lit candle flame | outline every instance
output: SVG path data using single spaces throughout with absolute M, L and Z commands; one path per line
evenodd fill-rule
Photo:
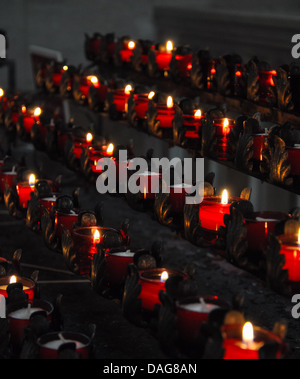
M 96 244 L 100 242 L 100 232 L 97 230 L 95 230 L 93 237 L 94 243 Z
M 225 205 L 226 204 L 228 204 L 228 191 L 225 189 L 222 194 L 221 203 Z
M 68 66 L 66 65 L 64 65 L 63 68 L 64 71 L 67 71 L 68 70 Z
M 248 345 L 252 343 L 253 343 L 254 339 L 254 333 L 253 326 L 251 322 L 246 322 L 243 327 L 242 338 L 244 343 Z
M 230 132 L 229 122 L 228 118 L 225 118 L 223 124 L 223 134 L 226 135 Z
M 31 187 L 35 186 L 35 183 L 36 179 L 34 174 L 31 174 L 29 177 L 28 183 L 29 181 L 29 186 Z
M 112 154 L 114 150 L 114 146 L 111 142 L 108 146 L 106 151 L 108 152 L 106 153 Z
M 94 84 L 98 83 L 98 78 L 95 76 L 91 76 L 90 81 Z
M 166 45 L 166 49 L 169 53 L 170 52 L 173 50 L 173 42 L 169 40 L 170 41 L 167 41 Z
M 125 94 L 130 94 L 131 90 L 132 92 L 132 87 L 129 83 L 128 86 L 127 84 L 124 90 Z
M 22 105 L 21 110 L 22 113 L 26 113 L 27 109 L 25 105 Z
M 168 279 L 169 276 L 167 271 L 163 271 L 161 275 L 161 281 L 164 282 Z
M 129 41 L 128 45 L 128 49 L 133 50 L 135 47 L 135 42 L 133 41 Z
M 195 111 L 194 117 L 198 119 L 200 119 L 202 114 L 201 115 L 201 110 L 199 109 Z
M 4 95 L 4 91 L 1 87 L 0 90 L 0 98 Z
M 90 143 L 93 139 L 93 134 L 89 132 L 89 133 L 86 134 L 86 142 Z
M 155 93 L 156 92 L 152 91 L 148 94 L 148 99 L 150 100 L 154 97 Z
M 34 110 L 34 116 L 36 116 L 36 117 L 41 115 L 42 111 L 40 107 L 36 107 Z
M 168 96 L 167 101 L 167 106 L 168 108 L 172 108 L 173 106 L 173 100 L 172 96 Z
M 10 277 L 9 284 L 16 283 L 17 281 L 16 277 L 17 276 L 13 275 Z

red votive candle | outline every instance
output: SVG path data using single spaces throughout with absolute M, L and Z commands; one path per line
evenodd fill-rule
M 161 174 L 154 172 L 144 171 L 146 172 L 140 173 L 136 173 L 132 175 L 132 177 L 136 177 L 136 182 L 142 191 L 143 195 L 144 200 L 153 200 L 155 197 L 155 193 L 159 193 L 159 184 L 161 176 Z
M 136 117 L 139 119 L 145 119 L 148 108 L 149 100 L 153 98 L 155 94 L 154 90 L 150 92 L 145 94 L 137 94 L 135 100 L 135 105 Z
M 183 211 L 187 194 L 189 194 L 189 190 L 191 190 L 193 186 L 189 184 L 181 183 L 182 184 L 178 184 L 170 186 L 169 189 L 170 192 L 169 199 L 172 209 L 172 211 L 179 214 L 179 213 L 183 213 Z
M 232 119 L 224 118 L 220 118 L 222 119 L 214 119 L 213 124 L 215 128 L 216 126 L 217 147 L 218 155 L 218 159 L 223 160 L 227 160 L 227 155 L 229 151 L 228 138 L 228 136 L 231 130 L 231 128 L 235 126 L 235 121 Z
M 114 103 L 116 107 L 116 111 L 120 113 L 123 113 L 127 111 L 127 103 L 130 96 L 130 91 L 131 93 L 132 89 L 131 85 L 127 85 L 124 89 L 118 89 L 114 91 L 114 98 L 113 103 Z
M 205 297 L 193 297 L 185 299 L 180 301 L 176 303 L 177 325 L 178 333 L 181 340 L 189 342 L 197 340 L 199 336 L 202 323 L 206 322 L 208 321 L 210 312 L 225 306 L 225 303 L 221 301 L 217 296 L 207 296 Z
M 157 109 L 157 115 L 156 119 L 160 121 L 160 127 L 163 128 L 172 128 L 173 126 L 173 121 L 175 113 L 174 103 L 173 102 L 173 98 L 170 96 L 168 96 L 166 104 L 164 104 L 158 103 L 156 107 Z
M 97 252 L 97 245 L 102 243 L 105 237 L 111 234 L 118 234 L 120 242 L 119 246 L 126 246 L 127 241 L 122 242 L 122 237 L 120 234 L 120 232 L 112 228 L 94 226 L 92 227 L 80 227 L 74 230 L 73 229 L 73 234 L 74 252 L 76 255 L 76 262 L 78 265 L 80 274 L 83 275 L 90 274 L 91 264 L 93 257 Z M 108 251 L 110 248 L 117 246 L 108 246 L 107 243 L 105 247 Z M 113 240 L 115 243 L 115 238 Z
M 253 137 L 253 159 L 257 161 L 261 161 L 262 159 L 262 153 L 265 149 L 265 144 L 269 137 L 269 135 L 265 133 L 260 133 L 262 134 L 254 134 Z
M 277 236 L 281 243 L 281 249 L 280 253 L 285 256 L 285 264 L 282 269 L 288 269 L 288 280 L 291 282 L 299 282 L 300 280 L 300 230 L 298 234 L 288 234 Z
M 7 292 L 7 288 L 10 284 L 17 283 L 21 283 L 23 287 L 23 290 L 28 296 L 29 301 L 32 301 L 34 297 L 35 291 L 35 282 L 32 280 L 28 278 L 13 275 L 11 276 L 0 277 L 0 294 L 7 298 L 8 296 Z
M 68 230 L 69 230 L 71 234 L 73 230 L 73 224 L 78 222 L 78 213 L 75 213 L 77 212 L 71 210 L 70 213 L 65 213 L 60 211 L 56 211 L 55 214 L 55 233 L 58 238 L 61 238 L 62 234 L 62 224 Z
M 295 176 L 300 176 L 300 146 L 299 144 L 295 144 L 295 145 L 291 147 L 287 147 L 288 157 L 288 161 L 290 164 L 291 168 L 290 175 Z
M 230 207 L 232 202 L 239 201 L 243 199 L 236 197 L 228 197 L 228 193 L 227 190 L 223 190 L 222 196 L 216 195 L 204 197 L 203 201 L 199 205 L 199 222 L 201 223 L 201 227 L 208 230 L 212 231 L 217 232 L 220 226 L 225 226 L 223 219 L 225 214 L 230 214 Z
M 64 331 L 60 332 L 54 332 L 48 333 L 42 336 L 37 340 L 37 344 L 39 348 L 39 359 L 57 359 L 59 356 L 59 351 L 60 347 L 64 344 L 70 343 L 74 344 L 75 349 L 78 355 L 79 354 L 81 359 L 89 359 L 91 352 L 91 339 L 87 336 L 81 333 L 75 332 L 70 332 Z
M 107 263 L 106 268 L 109 280 L 109 285 L 120 285 L 124 280 L 127 275 L 128 269 L 128 265 L 133 263 L 133 258 L 135 253 L 130 250 L 125 250 L 119 249 L 120 251 L 111 250 L 106 253 L 106 259 Z
M 39 199 L 41 211 L 41 216 L 42 216 L 44 212 L 43 207 L 45 207 L 50 213 L 52 209 L 56 204 L 56 202 L 57 198 L 55 194 L 52 195 L 54 196 Z
M 142 309 L 146 311 L 153 311 L 155 304 L 160 304 L 159 295 L 159 291 L 166 291 L 165 284 L 167 279 L 173 276 L 180 276 L 186 280 L 189 276 L 183 272 L 175 270 L 163 268 L 156 268 L 154 269 L 150 269 L 140 272 L 140 277 L 139 282 L 141 285 L 141 292 L 139 296 L 142 302 Z
M 183 115 L 184 125 L 186 128 L 185 137 L 188 138 L 193 138 L 198 139 L 199 137 L 199 133 L 202 123 L 202 119 L 206 117 L 202 114 L 200 109 L 197 110 L 196 109 L 194 115 Z
M 275 233 L 275 227 L 280 221 L 288 219 L 289 216 L 287 214 L 280 212 L 266 211 L 264 212 L 254 212 L 251 217 L 245 219 L 245 225 L 247 229 L 247 234 L 248 250 L 251 252 L 262 252 L 267 242 L 269 233 Z
M 5 187 L 5 183 L 7 183 L 9 187 L 12 187 L 14 185 L 18 175 L 17 174 L 15 171 L 6 171 L 4 172 L 0 171 L 0 189 L 1 193 L 4 193 Z
M 11 311 L 8 315 L 9 325 L 9 329 L 11 337 L 12 344 L 16 347 L 20 346 L 24 338 L 24 328 L 30 325 L 30 317 L 33 313 L 38 312 L 44 311 L 49 322 L 51 321 L 51 315 L 53 311 L 53 307 L 51 303 L 38 299 L 34 299 L 31 304 L 30 302 L 27 307 L 20 307 Z
M 243 325 L 224 325 L 222 328 L 222 332 L 224 340 L 223 343 L 223 347 L 225 351 L 223 359 L 259 359 L 259 349 L 263 347 L 265 343 L 271 342 L 275 342 L 279 344 L 279 348 L 276 355 L 279 359 L 282 353 L 281 350 L 283 346 L 282 340 L 278 336 L 271 332 L 256 326 L 252 326 L 252 324 L 247 322 Z

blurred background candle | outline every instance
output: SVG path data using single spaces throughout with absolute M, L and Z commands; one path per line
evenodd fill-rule
M 21 208 L 27 208 L 27 204 L 31 197 L 31 193 L 34 192 L 35 188 L 36 178 L 34 174 L 31 174 L 28 179 L 28 182 L 22 182 L 18 183 L 16 187 L 18 196 L 19 198 L 19 203 Z
M 120 285 L 124 280 L 127 274 L 128 270 L 128 265 L 133 263 L 133 258 L 135 253 L 128 249 L 125 251 L 121 249 L 112 249 L 106 253 L 106 259 L 107 263 L 106 268 L 108 276 L 109 284 L 112 285 Z
M 218 155 L 218 159 L 223 160 L 227 160 L 227 155 L 229 152 L 228 136 L 230 132 L 232 127 L 234 127 L 235 123 L 236 122 L 232 119 L 224 118 L 220 119 L 214 119 L 213 124 L 216 129 L 217 145 Z

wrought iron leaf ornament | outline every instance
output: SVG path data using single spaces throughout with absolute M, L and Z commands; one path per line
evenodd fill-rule
M 27 227 L 28 227 L 34 231 L 37 231 L 39 227 L 40 217 L 40 204 L 37 196 L 32 192 L 31 194 L 31 198 L 28 204 L 26 215 L 26 223 Z
M 150 48 L 148 54 L 147 70 L 148 74 L 151 78 L 157 78 L 159 75 L 159 69 L 156 60 L 156 53 L 154 49 L 152 48 Z
M 181 108 L 176 104 L 175 107 L 175 111 L 173 121 L 172 120 L 173 126 L 173 136 L 174 144 L 178 145 L 183 147 L 185 145 L 184 140 L 185 132 L 183 116 L 183 112 Z
M 288 186 L 292 185 L 294 179 L 289 176 L 291 167 L 288 161 L 288 154 L 286 150 L 286 146 L 283 140 L 275 135 L 266 142 L 266 149 L 262 151 L 262 157 L 263 159 L 260 167 L 262 174 L 267 174 L 269 179 L 271 183 L 275 183 Z
M 67 265 L 72 272 L 77 273 L 79 272 L 79 268 L 76 262 L 76 254 L 74 253 L 73 244 L 73 239 L 72 239 L 70 231 L 63 225 L 61 225 L 63 232 L 61 240 L 62 246 L 62 250 L 63 256 Z
M 4 203 L 5 205 L 8 210 L 9 214 L 15 217 L 21 214 L 18 204 L 18 195 L 15 187 L 10 187 L 5 181 L 4 198 Z
M 101 247 L 97 245 L 97 252 L 98 253 L 94 254 L 91 266 L 91 285 L 92 287 L 95 291 L 96 292 L 100 294 L 107 288 L 108 280 L 107 282 L 106 268 L 106 264 L 107 262 L 105 257 L 105 253 Z
M 54 219 L 51 216 L 49 211 L 44 206 L 43 213 L 41 220 L 41 230 L 44 241 L 47 247 L 51 249 L 56 250 L 58 246 L 58 240 L 56 235 L 54 223 Z
M 290 82 L 288 78 L 288 74 L 287 71 L 282 68 L 278 68 L 280 69 L 277 69 L 277 74 L 273 79 L 275 84 L 277 101 L 277 105 L 280 110 L 284 111 L 288 111 L 288 112 L 294 109 L 294 105 L 292 101 L 292 94 L 290 86 Z
M 131 264 L 128 267 L 128 274 L 125 281 L 124 290 L 122 301 L 122 312 L 125 318 L 135 324 L 139 326 L 147 326 L 143 320 L 142 315 L 142 302 L 139 296 L 141 292 L 141 285 L 139 282 L 139 273 L 138 269 L 135 265 Z
M 266 282 L 268 286 L 276 291 L 285 295 L 289 295 L 290 289 L 288 283 L 288 270 L 283 268 L 285 264 L 285 255 L 280 254 L 281 250 L 281 244 L 278 238 L 274 234 L 269 234 L 268 240 L 268 244 L 264 251 L 265 264 Z
M 244 171 L 251 172 L 253 169 L 253 138 L 252 134 L 248 133 L 244 130 L 240 136 L 237 143 L 236 151 L 234 160 L 235 166 L 239 169 Z
M 202 124 L 202 133 L 201 144 L 201 148 L 200 152 L 202 157 L 210 157 L 216 159 L 217 157 L 217 143 L 216 130 L 213 126 L 211 121 L 207 119 L 205 119 Z
M 129 123 L 131 125 L 135 127 L 137 126 L 136 114 L 135 105 L 134 94 L 132 90 L 131 92 L 127 102 L 127 112 L 126 116 Z
M 193 87 L 199 89 L 203 89 L 204 85 L 203 80 L 203 72 L 200 64 L 199 63 L 199 59 L 197 55 L 198 54 L 193 54 L 192 59 L 192 67 L 190 71 L 190 77 L 191 83 Z
M 155 193 L 154 210 L 156 215 L 160 223 L 167 226 L 168 225 L 172 224 L 173 220 L 173 217 L 171 217 L 171 210 L 172 210 L 171 206 L 169 202 L 169 193 L 160 192 L 156 194 Z
M 153 100 L 149 100 L 148 107 L 148 111 L 147 109 L 146 115 L 147 129 L 149 133 L 159 137 L 163 136 L 162 135 L 162 131 L 160 128 L 160 122 L 161 121 L 157 120 L 157 116 L 158 112 L 155 104 Z
M 247 230 L 244 224 L 244 218 L 241 212 L 235 207 L 230 207 L 230 216 L 225 218 L 224 219 L 227 230 L 226 237 L 226 253 L 227 259 L 240 267 L 247 267 L 248 263 L 248 259 L 246 255 L 248 245 L 246 239 L 247 234 Z
M 229 73 L 225 59 L 223 57 L 219 59 L 218 60 L 216 66 L 216 82 L 218 91 L 223 95 L 227 97 L 230 93 L 230 82 Z
M 254 103 L 258 102 L 259 98 L 259 75 L 257 65 L 253 59 L 248 62 L 247 67 L 247 92 L 246 96 L 248 100 L 254 102 Z

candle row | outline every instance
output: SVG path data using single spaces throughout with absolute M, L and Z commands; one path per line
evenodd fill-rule
M 184 83 L 193 88 L 214 92 L 218 92 L 222 95 L 242 98 L 266 106 L 274 106 L 289 111 L 299 107 L 299 95 L 296 84 L 299 80 L 299 74 L 297 68 L 292 66 L 281 66 L 276 70 L 270 67 L 267 62 L 263 62 L 256 58 L 244 63 L 239 55 L 226 55 L 222 57 L 215 58 L 211 56 L 209 51 L 203 50 L 195 51 L 187 45 L 175 47 L 171 40 L 165 43 L 156 43 L 146 40 L 133 40 L 127 37 L 117 39 L 112 32 L 104 36 L 96 32 L 93 36 L 85 36 L 84 50 L 87 59 L 99 65 L 107 64 L 117 67 L 126 67 L 138 72 L 142 72 L 151 78 L 169 78 L 176 83 Z M 278 84 L 284 77 L 286 88 L 291 94 L 292 101 L 284 102 L 280 100 Z

